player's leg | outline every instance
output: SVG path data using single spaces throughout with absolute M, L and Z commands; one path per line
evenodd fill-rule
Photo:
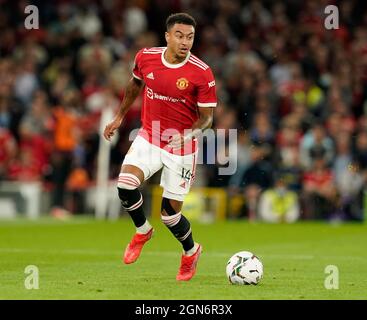
M 136 261 L 139 256 L 144 245 L 152 236 L 154 231 L 146 217 L 143 210 L 143 197 L 139 189 L 141 183 L 155 173 L 161 166 L 159 160 L 156 156 L 155 152 L 152 148 L 151 144 L 141 137 L 137 137 L 134 141 L 128 153 L 125 157 L 118 180 L 118 194 L 121 201 L 122 205 L 129 214 L 136 228 L 136 232 L 126 249 L 124 255 L 124 262 L 128 264 Z
M 168 228 L 175 237 L 181 244 L 186 255 L 190 256 L 194 254 L 197 250 L 198 244 L 194 242 L 191 226 L 189 220 L 181 213 L 183 202 L 163 197 L 162 201 L 161 212 L 161 217 L 162 221 Z
M 151 226 L 145 216 L 143 209 L 143 197 L 141 193 L 138 188 L 144 180 L 144 175 L 143 171 L 139 168 L 135 166 L 131 165 L 123 165 L 120 172 L 118 182 L 118 194 L 121 201 L 123 207 L 129 214 L 134 223 L 137 233 L 144 234 L 151 230 Z
M 146 218 L 143 209 L 143 198 L 141 193 L 138 188 L 144 179 L 144 174 L 142 170 L 135 166 L 131 165 L 123 165 L 119 175 L 118 186 L 118 194 L 121 201 L 122 205 L 129 214 L 136 228 L 136 232 L 132 239 L 125 249 L 123 261 L 127 264 L 135 262 L 139 256 L 145 243 L 152 237 L 153 229 Z
M 161 217 L 163 222 L 182 245 L 184 252 L 181 258 L 181 263 L 176 279 L 179 281 L 189 281 L 195 274 L 198 260 L 202 249 L 200 244 L 194 242 L 190 223 L 186 217 L 181 213 L 183 202 L 179 200 L 166 198 L 171 196 L 171 194 L 165 190 L 162 202 Z M 176 199 L 179 195 L 175 194 Z
M 178 273 L 176 279 L 186 281 L 191 279 L 194 275 L 196 271 L 196 266 L 201 253 L 201 248 L 200 244 L 194 242 L 193 236 L 190 223 L 186 217 L 181 212 L 185 195 L 188 193 L 194 176 L 195 166 L 195 160 L 196 154 L 180 157 L 182 156 L 172 155 L 167 153 L 163 158 L 164 166 L 161 179 L 161 185 L 164 189 L 162 203 L 161 214 L 161 218 L 163 222 L 181 244 L 184 250 L 184 254 L 182 255 L 180 268 Z

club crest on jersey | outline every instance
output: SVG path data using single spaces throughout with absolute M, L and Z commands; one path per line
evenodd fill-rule
M 179 90 L 183 90 L 187 88 L 189 84 L 188 80 L 185 78 L 179 78 L 176 83 L 176 85 Z

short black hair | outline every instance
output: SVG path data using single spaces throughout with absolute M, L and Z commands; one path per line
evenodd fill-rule
M 194 18 L 190 15 L 186 13 L 176 13 L 169 15 L 167 19 L 166 20 L 166 24 L 167 32 L 174 24 L 178 23 L 179 24 L 192 25 L 195 29 L 196 27 L 196 22 Z

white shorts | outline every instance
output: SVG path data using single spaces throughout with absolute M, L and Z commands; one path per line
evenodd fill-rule
M 160 185 L 164 190 L 163 197 L 179 201 L 183 201 L 185 196 L 189 191 L 192 184 L 195 178 L 195 172 L 197 156 L 198 152 L 182 156 L 172 154 L 150 143 L 141 136 L 137 136 L 133 142 L 124 159 L 123 165 L 132 165 L 141 169 L 144 174 L 144 180 L 146 180 L 153 176 L 156 172 L 163 168 L 161 176 Z

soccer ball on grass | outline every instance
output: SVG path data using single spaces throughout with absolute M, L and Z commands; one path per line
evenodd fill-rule
M 246 251 L 242 251 L 233 255 L 229 260 L 226 267 L 226 271 L 227 277 L 231 284 L 250 285 L 250 284 L 257 285 L 263 277 L 263 266 L 261 261 L 255 255 L 250 252 Z

